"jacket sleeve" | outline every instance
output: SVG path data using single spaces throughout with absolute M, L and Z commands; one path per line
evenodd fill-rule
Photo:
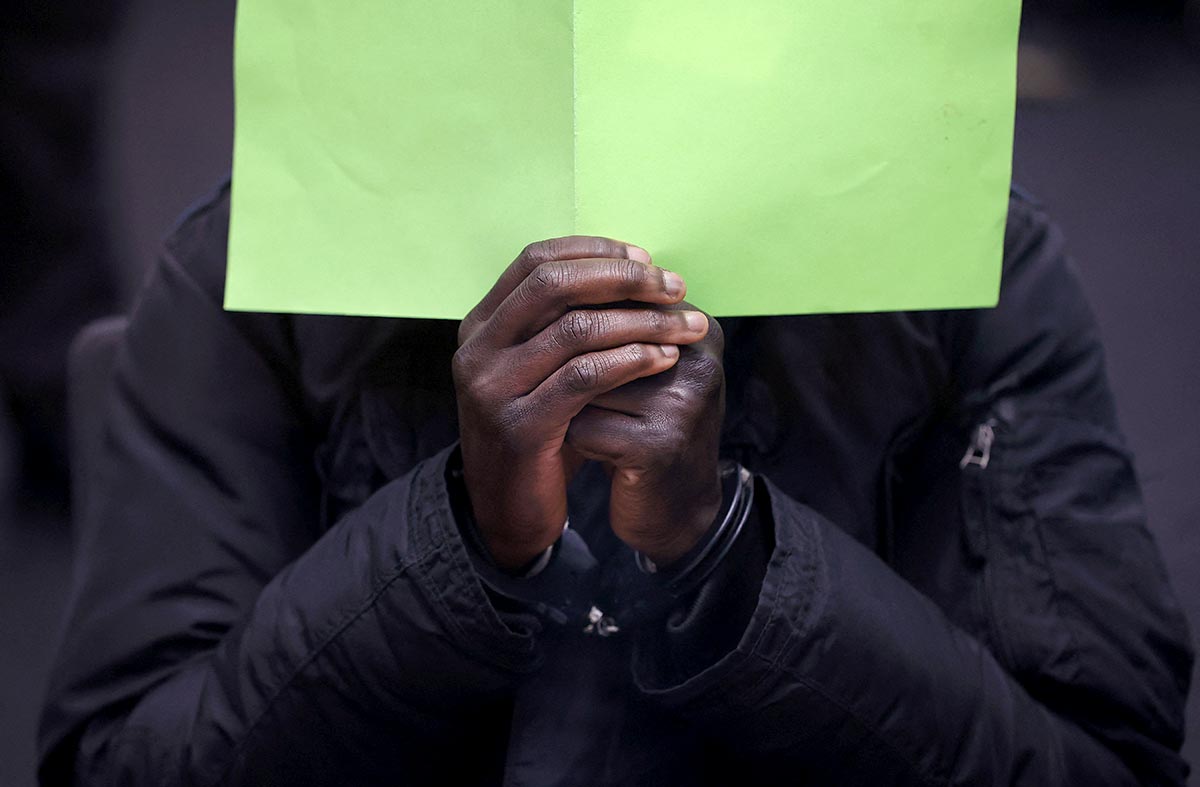
M 206 784 L 469 783 L 502 760 L 507 724 L 506 697 L 513 680 L 536 667 L 535 623 L 527 617 L 496 613 L 475 578 L 450 513 L 441 453 L 384 487 L 322 535 L 318 531 L 319 494 L 313 468 L 313 436 L 285 367 L 289 352 L 284 318 L 227 314 L 186 258 L 187 235 L 205 235 L 220 218 L 207 212 L 191 220 L 157 266 L 141 295 L 119 353 L 98 482 L 80 537 L 71 613 L 43 719 L 41 781 L 48 784 Z M 475 743 L 471 758 L 458 755 L 464 735 Z
M 1192 657 L 1185 624 L 1149 534 L 1130 457 L 1118 433 L 1094 323 L 1054 232 L 1039 213 L 1018 201 L 1010 225 L 1001 302 L 995 310 L 948 315 L 942 334 L 960 395 L 963 441 L 940 458 L 963 503 L 930 514 L 958 525 L 956 577 L 945 576 L 946 564 L 907 567 L 908 576 L 811 510 L 765 483 L 776 544 L 749 624 L 731 652 L 682 678 L 672 671 L 671 640 L 639 648 L 633 669 L 642 689 L 685 714 L 767 774 L 787 773 L 793 783 L 902 784 L 1132 785 L 1185 783 L 1187 767 L 1178 754 Z M 986 464 L 958 465 L 970 424 L 987 425 L 991 437 Z M 976 600 L 982 626 L 970 626 L 959 611 L 964 602 L 937 588 L 954 588 Z

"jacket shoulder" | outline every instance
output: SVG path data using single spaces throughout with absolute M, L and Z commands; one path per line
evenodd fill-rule
M 218 186 L 187 209 L 169 233 L 163 244 L 163 255 L 167 264 L 177 265 L 213 301 L 223 304 L 229 233 L 231 181 L 227 176 Z

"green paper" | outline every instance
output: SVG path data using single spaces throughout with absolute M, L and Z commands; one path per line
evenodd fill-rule
M 858 5 L 826 0 L 522 0 L 360 0 L 346 4 L 240 0 L 236 44 L 237 123 L 226 305 L 230 309 L 460 319 L 474 306 L 520 249 L 530 241 L 574 233 L 607 235 L 645 246 L 659 264 L 684 275 L 692 302 L 717 316 L 986 307 L 996 303 L 1011 166 L 1019 0 L 876 0 Z

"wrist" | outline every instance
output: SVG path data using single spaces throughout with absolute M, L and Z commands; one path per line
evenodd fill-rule
M 677 562 L 710 537 L 714 529 L 719 523 L 727 503 L 724 499 L 720 469 L 714 466 L 710 481 L 680 498 L 680 502 L 666 511 L 672 527 L 665 539 L 648 539 L 640 546 L 634 545 L 635 550 L 649 558 L 654 564 L 665 568 Z
M 464 462 L 464 482 L 475 529 L 487 555 L 496 566 L 508 573 L 519 573 L 547 551 L 560 538 L 567 516 L 565 493 L 558 495 L 542 493 L 537 482 L 545 477 L 546 473 L 524 472 L 510 462 L 494 461 L 480 470 Z M 496 468 L 508 468 L 506 473 Z
M 733 543 L 737 541 L 752 508 L 754 497 L 754 479 L 752 474 L 735 461 L 725 465 L 722 471 L 722 503 L 719 514 L 703 539 L 696 543 L 691 550 L 670 564 L 657 563 L 649 554 L 639 552 L 635 555 L 639 568 L 646 574 L 659 574 L 668 579 L 668 583 L 676 588 L 702 581 L 715 567 L 723 562 Z
M 557 527 L 558 534 L 547 543 L 541 540 L 535 541 L 510 542 L 489 534 L 482 526 L 478 527 L 485 551 L 493 563 L 504 572 L 515 576 L 524 574 L 551 550 L 565 525 L 561 521 Z
M 506 573 L 518 574 L 544 554 L 560 538 L 566 519 L 565 511 L 555 520 L 549 515 L 540 515 L 528 510 L 502 511 L 492 507 L 480 507 L 472 503 L 472 511 L 475 527 L 486 553 L 493 563 Z M 528 523 L 524 526 L 514 526 L 514 523 Z M 488 514 L 481 517 L 481 509 Z

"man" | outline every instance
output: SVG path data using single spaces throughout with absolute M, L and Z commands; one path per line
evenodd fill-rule
M 460 325 L 429 321 L 235 314 L 221 310 L 229 198 L 226 188 L 180 226 L 142 293 L 120 348 L 97 489 L 85 520 L 75 599 L 42 730 L 43 782 L 210 784 L 1183 784 L 1182 711 L 1192 660 L 1186 629 L 1147 531 L 1130 458 L 1118 434 L 1094 325 L 1055 234 L 1040 211 L 1018 196 L 1011 201 L 1001 305 L 980 311 L 712 320 L 684 302 L 686 285 L 635 245 L 591 237 L 532 243 Z

